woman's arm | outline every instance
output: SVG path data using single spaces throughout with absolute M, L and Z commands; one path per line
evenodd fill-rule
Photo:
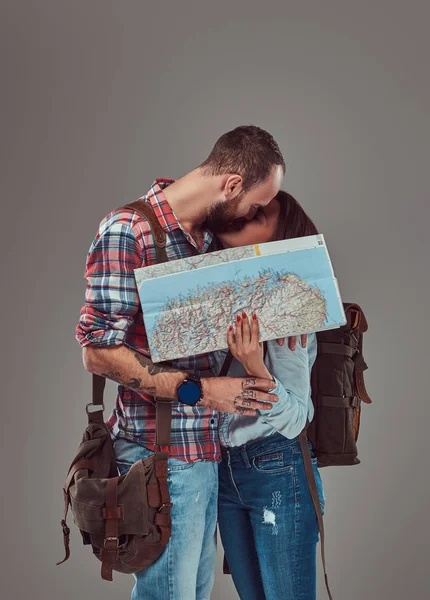
M 297 436 L 305 425 L 309 410 L 310 394 L 310 373 L 316 357 L 317 347 L 315 334 L 309 334 L 307 347 L 299 345 L 293 350 L 286 346 L 279 346 L 275 340 L 268 342 L 268 350 L 265 362 L 263 358 L 263 344 L 259 340 L 258 318 L 252 318 L 250 327 L 248 317 L 244 314 L 244 318 L 237 321 L 235 329 L 231 328 L 228 333 L 228 343 L 233 356 L 242 363 L 248 375 L 274 379 L 277 387 L 273 392 L 279 397 L 279 401 L 269 410 L 259 409 L 261 418 L 286 437 L 291 439 Z
M 317 345 L 315 333 L 308 336 L 308 343 L 306 348 L 299 346 L 293 352 L 286 346 L 281 347 L 275 342 L 269 340 L 266 361 L 269 372 L 274 376 L 278 387 L 274 391 L 279 397 L 279 402 L 269 410 L 260 409 L 259 412 L 263 420 L 289 439 L 296 437 L 302 430 L 306 423 L 308 415 L 311 391 L 310 382 L 310 373 L 316 357 Z
M 259 327 L 257 315 L 253 313 L 250 322 L 245 312 L 240 316 L 238 314 L 235 327 L 230 326 L 227 335 L 228 346 L 232 354 L 243 366 L 248 376 L 253 377 L 260 377 L 269 379 L 273 379 L 264 362 L 263 357 L 263 343 L 259 342 Z

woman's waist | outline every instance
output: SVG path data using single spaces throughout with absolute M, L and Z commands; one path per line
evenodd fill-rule
M 221 445 L 221 453 L 223 458 L 230 457 L 230 460 L 235 461 L 235 459 L 241 460 L 245 453 L 249 460 L 264 452 L 270 452 L 273 450 L 278 450 L 284 448 L 289 448 L 300 447 L 300 443 L 298 437 L 290 439 L 278 432 L 274 433 L 274 434 L 248 442 L 239 446 L 228 447 Z
M 221 446 L 228 448 L 235 448 L 255 442 L 259 444 L 262 439 L 272 438 L 277 433 L 280 440 L 286 440 L 288 445 L 291 440 L 298 434 L 297 429 L 297 423 L 293 420 L 288 420 L 284 414 L 275 419 L 269 419 L 257 411 L 255 415 L 249 416 L 220 412 L 218 420 L 218 432 Z M 313 418 L 313 407 L 310 401 L 307 417 L 310 423 Z
M 257 413 L 251 416 L 245 416 L 237 414 L 220 412 L 218 420 L 218 432 L 221 445 L 227 447 L 238 447 L 256 440 L 268 437 L 277 431 L 263 419 L 261 415 Z

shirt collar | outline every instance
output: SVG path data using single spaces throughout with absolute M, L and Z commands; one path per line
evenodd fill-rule
M 174 179 L 158 178 L 153 183 L 149 191 L 145 196 L 152 206 L 161 226 L 166 233 L 172 232 L 174 230 L 180 228 L 179 223 L 170 206 L 168 203 L 163 191 L 166 187 L 175 181 Z
M 175 179 L 157 178 L 154 181 L 150 189 L 145 197 L 151 204 L 158 219 L 160 224 L 165 232 L 168 233 L 178 229 L 181 229 L 188 241 L 193 245 L 195 244 L 190 237 L 189 233 L 183 229 L 168 202 L 163 191 L 168 185 L 175 182 Z M 205 230 L 204 235 L 205 240 L 203 252 L 206 252 L 214 237 L 212 232 Z

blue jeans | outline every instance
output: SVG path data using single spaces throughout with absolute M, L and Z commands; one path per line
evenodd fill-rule
M 216 559 L 216 538 L 218 479 L 218 463 L 209 461 L 186 462 L 176 459 L 168 458 L 168 483 L 172 504 L 171 514 L 172 524 L 172 536 L 159 558 L 145 570 L 133 575 L 136 581 L 131 596 L 132 600 L 210 600 L 210 595 L 214 582 L 214 571 Z M 114 444 L 120 474 L 126 473 L 133 463 L 152 454 L 152 451 L 138 444 L 122 439 L 117 439 Z
M 319 530 L 316 515 L 307 483 L 302 456 L 298 439 L 289 440 L 280 434 L 276 434 L 235 448 L 222 448 L 223 459 L 219 468 L 219 529 L 226 556 L 236 588 L 242 600 L 316 600 L 316 547 L 319 537 Z M 319 494 L 320 504 L 324 512 L 324 499 L 321 478 L 314 457 L 312 461 Z

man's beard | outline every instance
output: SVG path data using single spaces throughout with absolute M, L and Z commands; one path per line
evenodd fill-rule
M 237 209 L 243 196 L 243 192 L 239 196 L 232 200 L 224 201 L 220 201 L 211 208 L 204 223 L 204 226 L 215 234 L 224 232 L 232 224 L 234 220 L 235 222 Z

